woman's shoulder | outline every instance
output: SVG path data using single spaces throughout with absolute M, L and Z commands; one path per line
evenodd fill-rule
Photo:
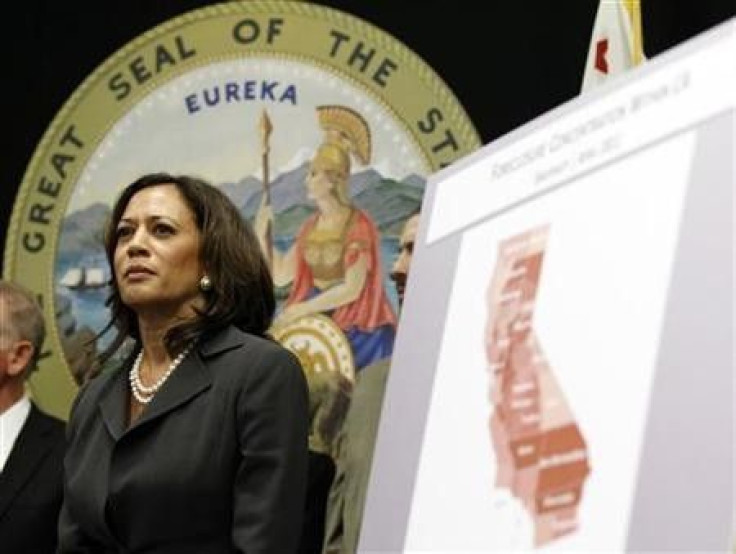
M 214 360 L 223 355 L 233 356 L 246 359 L 252 365 L 265 361 L 273 362 L 278 361 L 289 363 L 296 359 L 290 351 L 273 339 L 248 333 L 232 325 L 205 340 L 200 347 L 200 352 L 204 360 Z
M 365 223 L 369 224 L 374 225 L 373 218 L 368 212 L 363 209 L 357 207 L 353 207 L 353 223 Z
M 199 351 L 202 361 L 210 370 L 215 383 L 225 390 L 259 390 L 277 388 L 285 386 L 306 388 L 306 383 L 301 365 L 297 357 L 289 350 L 274 340 L 246 333 L 233 326 L 222 331 L 219 335 L 202 344 Z
M 353 212 L 351 216 L 350 229 L 351 233 L 361 233 L 375 235 L 377 232 L 377 227 L 371 215 L 367 212 L 359 208 L 353 208 Z
M 304 235 L 310 231 L 316 224 L 319 214 L 318 212 L 314 212 L 307 217 L 301 224 L 297 233 L 297 237 Z
M 97 405 L 98 401 L 120 376 L 123 368 L 119 366 L 101 373 L 93 377 L 80 386 L 74 399 L 72 407 L 72 412 L 87 411 Z

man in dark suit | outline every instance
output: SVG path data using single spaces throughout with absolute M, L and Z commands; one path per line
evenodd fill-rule
M 25 380 L 35 368 L 45 335 L 43 315 L 32 294 L 16 284 L 0 280 L 0 550 L 5 554 L 42 554 L 55 552 L 57 540 L 57 522 L 62 499 L 62 468 L 65 442 L 63 422 L 40 411 L 25 394 Z

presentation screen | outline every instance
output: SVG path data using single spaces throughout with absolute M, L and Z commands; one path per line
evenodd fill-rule
M 724 551 L 734 548 L 734 189 L 736 70 L 733 20 L 666 53 L 601 88 L 560 107 L 436 175 L 429 181 L 382 414 L 360 544 L 364 552 L 500 552 L 534 550 L 556 552 Z

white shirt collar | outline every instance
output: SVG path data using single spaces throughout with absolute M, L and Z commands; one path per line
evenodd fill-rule
M 26 421 L 31 409 L 31 402 L 25 394 L 20 400 L 0 415 L 0 473 L 4 468 L 6 463 L 12 449 Z

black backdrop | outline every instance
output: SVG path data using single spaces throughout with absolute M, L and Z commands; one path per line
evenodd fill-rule
M 411 2 L 399 0 L 322 0 L 314 3 L 331 6 L 369 21 L 394 36 L 426 61 L 455 93 L 486 143 L 578 94 L 598 0 L 430 0 Z M 201 0 L 147 0 L 68 2 L 53 0 L 28 0 L 15 8 L 20 14 L 3 16 L 2 100 L 2 112 L 8 124 L 2 125 L 2 181 L 0 185 L 0 250 L 5 246 L 5 235 L 15 195 L 34 150 L 54 116 L 74 90 L 104 60 L 141 33 L 184 12 L 215 3 Z M 736 14 L 736 0 L 642 0 L 644 47 L 649 58 Z

